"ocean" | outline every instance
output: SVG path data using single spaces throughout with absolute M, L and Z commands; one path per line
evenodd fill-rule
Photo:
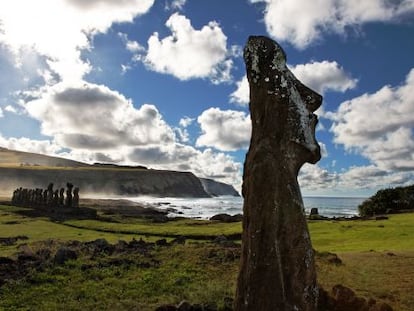
M 219 213 L 226 213 L 232 215 L 242 213 L 243 199 L 240 197 L 222 196 L 211 198 L 162 198 L 144 197 L 128 198 L 129 200 L 140 203 L 144 205 L 146 204 L 170 211 L 170 216 L 182 216 L 192 218 L 207 219 Z M 358 215 L 358 205 L 363 202 L 366 198 L 345 197 L 303 197 L 306 213 L 310 213 L 311 208 L 317 207 L 320 215 L 331 217 L 348 217 Z

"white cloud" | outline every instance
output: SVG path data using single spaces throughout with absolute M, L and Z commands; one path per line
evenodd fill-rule
M 4 117 L 4 116 L 1 106 L 0 109 L 0 118 Z
M 392 171 L 384 170 L 374 165 L 364 166 L 352 167 L 341 175 L 339 187 L 346 189 L 373 189 L 377 190 L 389 187 L 404 186 L 411 184 L 414 177 L 414 174 L 411 172 L 406 172 Z
M 234 151 L 240 149 L 247 148 L 250 140 L 251 126 L 250 116 L 241 111 L 227 110 L 221 110 L 218 108 L 211 108 L 206 110 L 199 116 L 197 120 L 200 125 L 203 134 L 197 139 L 196 144 L 198 146 L 202 146 L 213 147 L 219 150 L 228 151 Z
M 4 110 L 10 112 L 10 113 L 14 113 L 16 114 L 18 113 L 16 109 L 12 106 L 11 105 L 7 105 Z M 1 107 L 0 110 L 1 112 Z
M 81 79 L 85 73 L 89 72 L 91 68 L 87 61 L 82 60 L 80 56 L 81 50 L 90 48 L 89 36 L 98 33 L 105 33 L 113 23 L 122 22 L 131 22 L 135 16 L 146 13 L 153 4 L 154 0 L 109 1 L 97 0 L 92 1 L 74 0 L 44 0 L 40 2 L 23 0 L 2 0 L 0 4 L 0 41 L 10 48 L 15 53 L 17 64 L 27 49 L 32 49 L 46 57 L 49 67 L 64 80 L 76 81 Z
M 278 40 L 287 41 L 299 48 L 304 48 L 315 41 L 320 40 L 324 33 L 345 33 L 347 27 L 354 27 L 366 23 L 380 21 L 393 21 L 403 16 L 414 12 L 414 2 L 410 0 L 393 1 L 377 0 L 364 1 L 356 0 L 319 0 L 313 1 L 291 0 L 249 0 L 252 3 L 264 2 L 266 6 L 264 14 L 264 20 L 268 33 Z
M 193 28 L 189 19 L 182 15 L 175 13 L 167 20 L 166 25 L 172 32 L 170 36 L 160 39 L 158 33 L 154 33 L 148 40 L 148 52 L 144 60 L 144 62 L 149 69 L 162 73 L 170 74 L 181 80 L 187 80 L 195 78 L 208 78 L 214 83 L 218 83 L 231 80 L 230 72 L 233 65 L 232 60 L 227 58 L 227 38 L 224 34 L 218 23 L 213 21 L 204 26 L 199 31 Z
M 185 117 L 180 119 L 179 124 L 181 127 L 185 128 L 189 126 L 193 123 L 195 119 L 193 118 L 191 118 L 187 116 Z
M 8 149 L 29 152 L 37 153 L 41 154 L 56 155 L 56 153 L 62 149 L 60 146 L 55 143 L 48 140 L 33 140 L 25 137 L 17 138 L 13 137 L 8 139 L 4 138 L 0 133 L 0 146 Z
M 413 170 L 414 166 L 414 139 L 413 135 L 414 119 L 414 69 L 412 69 L 408 75 L 404 84 L 398 87 L 385 86 L 373 94 L 366 94 L 345 102 L 341 104 L 336 113 L 330 113 L 328 116 L 334 120 L 331 130 L 334 134 L 334 142 L 338 144 L 343 144 L 347 150 L 354 150 L 360 153 L 369 159 L 380 168 L 386 170 L 392 169 L 397 170 Z
M 321 62 L 313 62 L 305 64 L 299 64 L 292 67 L 291 70 L 298 79 L 304 84 L 321 94 L 323 94 L 327 91 L 333 91 L 344 92 L 355 87 L 357 83 L 357 80 L 352 78 L 349 74 L 345 72 L 343 68 L 335 61 L 331 62 L 325 60 Z
M 182 10 L 185 5 L 187 1 L 188 0 L 172 0 L 170 5 L 167 1 L 165 8 L 167 10 Z
M 298 176 L 298 181 L 301 187 L 305 191 L 323 190 L 325 191 L 329 189 L 333 189 L 337 186 L 338 178 L 339 178 L 338 174 L 329 172 L 328 170 L 322 168 L 317 165 L 313 165 L 305 163 L 301 169 Z
M 241 80 L 236 83 L 237 87 L 237 88 L 234 92 L 230 94 L 230 101 L 231 103 L 235 103 L 241 105 L 246 105 L 248 104 L 250 100 L 249 95 L 250 93 L 249 88 L 249 84 L 246 76 L 244 76 Z
M 145 51 L 145 48 L 140 44 L 136 41 L 132 40 L 129 40 L 127 34 L 119 32 L 118 35 L 121 38 L 125 45 L 126 49 L 132 53 L 136 53 Z
M 117 148 L 123 146 L 133 146 L 168 143 L 175 139 L 173 131 L 163 120 L 155 106 L 149 105 L 144 105 L 138 109 L 134 108 L 131 102 L 122 95 L 103 86 L 84 82 L 83 84 L 70 85 L 62 83 L 46 89 L 39 99 L 33 100 L 25 104 L 29 115 L 40 121 L 43 134 L 55 137 L 57 142 L 65 147 L 77 149 L 106 150 L 110 148 Z

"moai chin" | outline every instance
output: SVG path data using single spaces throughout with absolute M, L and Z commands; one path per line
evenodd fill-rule
M 304 212 L 304 207 L 297 179 L 298 171 L 305 162 L 316 163 L 320 158 L 320 148 L 315 138 L 315 128 L 318 120 L 313 112 L 322 104 L 322 97 L 301 83 L 286 66 L 286 55 L 282 48 L 274 41 L 265 37 L 251 36 L 244 49 L 244 58 L 250 89 L 250 107 L 252 126 L 252 133 L 250 147 L 245 159 L 242 191 L 244 198 L 244 210 L 241 259 L 235 303 L 235 310 L 288 311 L 313 311 L 317 310 L 318 290 L 313 252 Z

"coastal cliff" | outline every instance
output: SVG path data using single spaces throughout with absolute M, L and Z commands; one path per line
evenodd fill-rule
M 7 195 L 17 188 L 40 188 L 45 187 L 52 182 L 57 188 L 64 187 L 68 181 L 80 188 L 82 195 L 108 195 L 171 197 L 207 197 L 221 195 L 238 195 L 237 191 L 230 185 L 207 179 L 201 179 L 190 172 L 185 172 L 148 169 L 142 166 L 120 166 L 112 164 L 104 164 L 96 163 L 92 165 L 61 158 L 0 148 L 0 192 Z
M 222 195 L 236 196 L 236 197 L 240 196 L 239 194 L 232 185 L 227 184 L 215 181 L 215 180 L 203 178 L 199 178 L 202 184 L 204 189 L 209 195 L 214 196 L 224 196 Z

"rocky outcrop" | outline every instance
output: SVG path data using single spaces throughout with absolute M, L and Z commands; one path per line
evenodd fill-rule
M 242 252 L 235 304 L 235 310 L 252 311 L 256 310 L 267 311 L 279 310 L 288 311 L 317 311 L 318 290 L 313 252 L 304 212 L 304 207 L 297 179 L 299 169 L 305 162 L 316 163 L 320 158 L 320 148 L 315 138 L 315 129 L 318 118 L 312 113 L 321 105 L 322 97 L 308 88 L 295 78 L 286 65 L 286 55 L 282 48 L 274 41 L 265 37 L 250 37 L 244 49 L 244 57 L 250 89 L 250 108 L 252 124 L 252 134 L 249 150 L 245 160 L 242 193 L 244 197 L 243 218 Z
M 199 178 L 202 184 L 204 189 L 209 195 L 214 196 L 226 196 L 224 195 L 239 197 L 240 195 L 235 189 L 232 185 L 227 184 L 210 179 L 203 178 Z
M 137 196 L 141 195 L 156 196 L 187 197 L 210 197 L 205 191 L 200 181 L 193 173 L 185 172 L 150 170 L 122 169 L 90 168 L 74 168 L 70 169 L 64 168 L 38 168 L 24 167 L 14 168 L 0 167 L 0 191 L 8 193 L 19 187 L 30 188 L 45 184 L 52 182 L 58 187 L 62 187 L 66 186 L 66 181 L 70 180 L 74 184 L 81 189 L 84 197 L 89 194 L 100 195 L 122 195 Z

